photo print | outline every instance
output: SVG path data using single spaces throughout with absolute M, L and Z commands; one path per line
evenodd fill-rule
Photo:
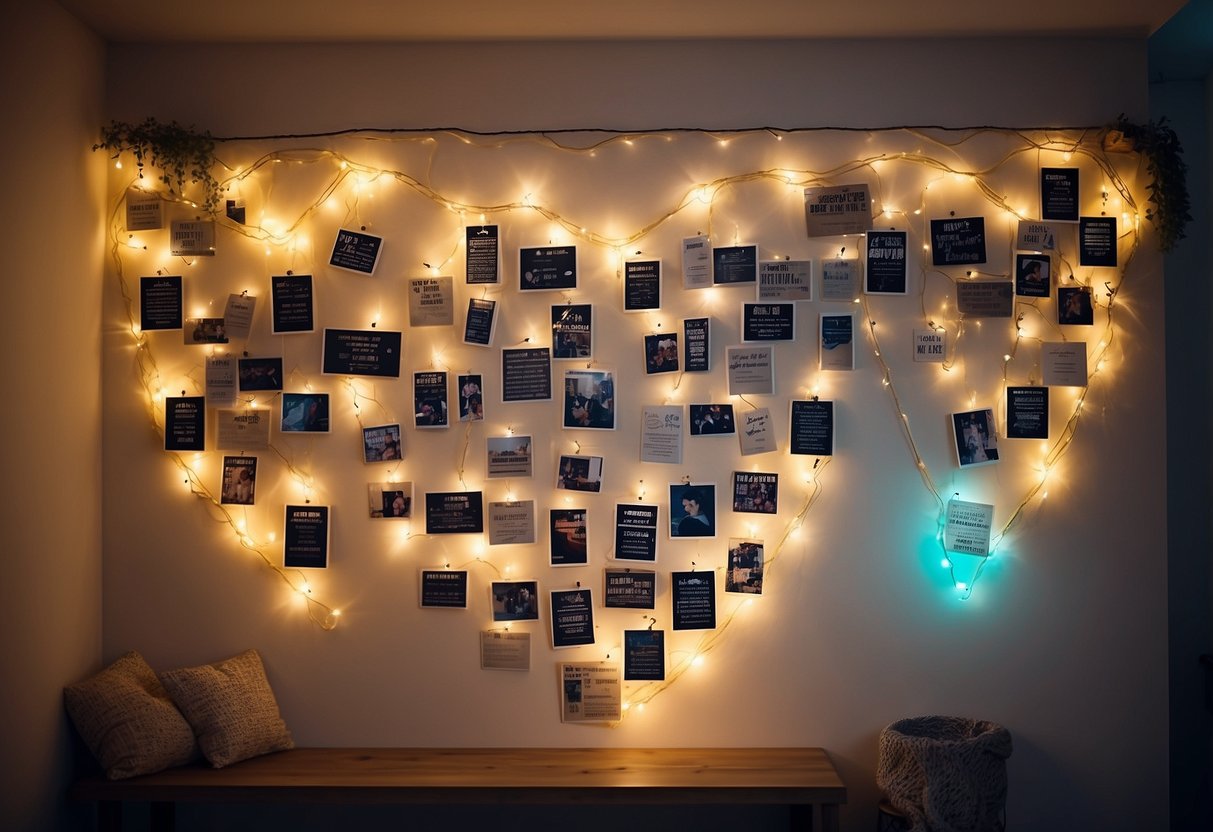
M 567 428 L 582 428 L 611 430 L 615 428 L 615 385 L 613 371 L 587 370 L 567 370 L 564 376 L 564 403 L 563 426 Z
M 689 406 L 690 418 L 689 427 L 691 436 L 698 436 L 732 434 L 736 433 L 733 404 L 692 404 Z
M 449 426 L 447 375 L 445 371 L 414 372 L 414 394 L 415 428 L 443 428 Z
M 1027 254 L 1017 254 L 1016 261 L 1015 294 L 1022 297 L 1028 297 L 1047 298 L 1051 295 L 1050 260 L 1047 256 Z
M 982 409 L 952 414 L 952 421 L 955 445 L 959 464 L 962 468 L 993 463 L 999 461 L 999 453 L 995 431 L 995 423 L 992 409 Z
M 561 455 L 559 459 L 556 489 L 596 492 L 600 492 L 602 487 L 602 478 L 603 456 Z
M 457 376 L 457 386 L 459 390 L 459 422 L 481 421 L 484 419 L 483 387 L 482 376 L 478 374 L 462 374 Z
M 240 392 L 269 391 L 280 391 L 283 387 L 283 362 L 281 357 L 271 358 L 238 358 L 238 384 Z
M 775 514 L 778 509 L 778 473 L 741 472 L 733 473 L 733 512 Z
M 200 345 L 222 343 L 228 343 L 229 339 L 227 335 L 223 318 L 188 318 L 184 319 L 183 334 L 185 344 Z
M 364 463 L 370 463 L 384 461 L 396 461 L 403 457 L 400 424 L 363 427 Z
M 1057 291 L 1058 297 L 1058 324 L 1063 325 L 1094 325 L 1094 314 L 1091 287 L 1081 286 L 1072 287 L 1059 287 Z
M 413 503 L 413 484 L 409 482 L 380 482 L 368 484 L 369 514 L 370 518 L 411 519 Z
M 644 335 L 645 370 L 648 375 L 671 372 L 677 372 L 679 368 L 678 336 L 676 332 L 661 332 Z
M 685 483 L 670 484 L 669 514 L 670 518 L 670 534 L 671 538 L 688 537 L 714 537 L 716 533 L 716 487 L 715 483 L 699 484 Z
M 549 509 L 549 546 L 551 566 L 579 566 L 588 564 L 588 512 L 586 508 Z
M 537 581 L 532 580 L 521 581 L 492 581 L 490 589 L 493 621 L 538 620 L 539 616 Z
M 254 505 L 257 468 L 257 456 L 223 456 L 223 475 L 221 493 L 221 504 L 242 505 Z
M 725 581 L 725 591 L 730 593 L 761 594 L 763 589 L 764 559 L 764 542 L 760 540 L 731 538 L 729 542 L 728 555 L 728 565 Z
M 509 435 L 497 437 L 488 437 L 486 441 L 487 452 L 486 477 L 491 478 L 532 477 L 532 437 L 528 435 Z
M 325 433 L 330 432 L 330 396 L 326 393 L 283 393 L 282 398 L 282 413 L 279 430 L 284 433 L 298 432 Z
M 593 312 L 592 304 L 569 304 L 551 306 L 552 351 L 554 359 L 585 359 L 592 356 L 592 334 Z

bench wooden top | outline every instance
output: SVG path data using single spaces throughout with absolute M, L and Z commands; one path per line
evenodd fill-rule
M 252 759 L 219 770 L 196 764 L 117 782 L 94 776 L 77 781 L 69 794 L 75 800 L 110 801 L 443 803 L 455 800 L 468 803 L 669 803 L 696 802 L 713 803 L 840 804 L 846 802 L 846 789 L 823 748 L 716 748 L 644 749 L 622 748 L 299 748 Z

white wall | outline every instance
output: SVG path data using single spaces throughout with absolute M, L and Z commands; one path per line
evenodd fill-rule
M 102 116 L 103 51 L 100 43 L 54 3 L 41 0 L 11 11 L 0 50 L 4 77 L 29 82 L 5 84 L 9 127 L 1 140 L 4 178 L 15 196 L 4 213 L 6 260 L 2 280 L 10 314 L 0 351 L 8 403 L 0 417 L 6 487 L 0 517 L 5 533 L 5 578 L 0 583 L 0 604 L 11 627 L 0 651 L 5 676 L 0 719 L 4 781 L 0 797 L 0 817 L 12 829 L 70 828 L 81 819 L 64 811 L 62 796 L 71 762 L 60 688 L 97 668 L 101 645 L 100 366 L 101 228 L 105 166 L 89 152 Z
M 415 568 L 468 555 L 464 539 L 405 543 L 359 516 L 364 482 L 343 387 L 316 375 L 314 345 L 258 335 L 251 351 L 278 351 L 339 403 L 335 435 L 285 446 L 322 480 L 320 495 L 336 506 L 332 568 L 315 579 L 319 592 L 348 612 L 332 634 L 312 626 L 269 571 L 241 552 L 185 489 L 158 445 L 140 398 L 113 277 L 105 290 L 105 658 L 138 647 L 159 668 L 212 660 L 251 645 L 262 649 L 288 722 L 302 744 L 529 745 L 821 745 L 830 750 L 852 792 L 845 827 L 866 830 L 874 822 L 876 737 L 883 724 L 912 714 L 951 713 L 998 720 L 1015 735 L 1008 820 L 1018 828 L 1157 826 L 1167 813 L 1165 554 L 1160 267 L 1147 245 L 1134 262 L 1113 376 L 1092 387 L 1081 432 L 1045 507 L 1031 510 L 968 603 L 958 602 L 933 563 L 934 500 L 922 487 L 867 349 L 856 373 L 824 381 L 840 409 L 839 449 L 803 542 L 787 549 L 760 604 L 742 615 L 703 671 L 690 675 L 614 731 L 560 725 L 555 710 L 554 654 L 541 621 L 529 675 L 487 674 L 476 669 L 475 632 L 487 625 L 485 603 L 452 615 L 416 610 Z M 1145 111 L 1144 50 L 1136 41 L 964 43 L 525 44 L 376 47 L 114 47 L 108 72 L 110 116 L 172 118 L 230 136 L 328 130 L 357 126 L 463 126 L 476 129 L 642 126 L 1096 124 Z M 769 137 L 737 142 L 724 161 L 714 143 L 682 135 L 664 147 L 639 146 L 635 163 L 616 145 L 594 162 L 524 145 L 477 152 L 444 140 L 429 146 L 342 143 L 353 156 L 398 164 L 471 202 L 515 199 L 529 180 L 542 201 L 594 228 L 631 228 L 692 183 L 726 173 L 781 165 L 784 152 L 814 168 L 819 158 L 853 158 L 887 139 L 858 133 L 797 139 L 778 152 Z M 286 268 L 317 273 L 326 324 L 364 327 L 368 304 L 383 302 L 386 328 L 405 329 L 398 278 L 448 254 L 459 219 L 386 186 L 358 214 L 390 238 L 383 270 L 371 285 L 323 266 L 339 217 L 322 214 L 308 224 L 311 244 L 293 258 L 222 237 L 229 249 L 188 271 L 187 308 L 247 285 L 266 298 L 265 277 Z M 966 389 L 995 390 L 997 373 L 978 358 L 958 383 L 902 366 L 903 394 L 941 488 L 996 500 L 1002 520 L 1032 474 L 1024 452 L 1011 464 L 960 474 L 950 465 L 942 414 L 967 406 Z M 819 257 L 832 252 L 798 234 L 797 195 L 739 188 L 708 217 L 688 214 L 650 238 L 676 276 L 676 240 L 699 229 L 728 243 L 735 232 L 773 252 Z M 544 507 L 555 497 L 545 477 L 571 438 L 549 427 L 557 405 L 508 411 L 499 407 L 471 442 L 471 478 L 483 433 L 521 420 L 547 441 L 535 480 L 518 489 Z M 430 439 L 408 430 L 406 472 L 422 491 L 452 489 L 462 430 Z M 601 516 L 642 477 L 659 488 L 679 474 L 634 464 L 634 432 L 580 440 L 601 447 L 616 478 L 590 508 Z M 779 346 L 780 395 L 771 402 L 784 432 L 786 398 L 811 376 L 812 341 Z M 507 287 L 498 346 L 520 340 L 553 298 L 522 298 Z M 585 246 L 582 296 L 611 311 L 617 292 L 605 253 Z M 547 588 L 579 579 L 598 587 L 604 549 L 576 578 L 550 573 L 538 548 L 492 561 L 518 561 Z M 511 284 L 510 247 L 542 240 L 549 227 L 524 211 L 497 216 L 506 234 L 506 287 Z M 154 336 L 166 383 L 174 393 L 196 362 L 168 333 Z M 624 336 L 598 359 L 627 373 L 641 323 L 607 312 L 605 322 Z M 692 442 L 686 468 L 696 479 L 750 466 L 733 452 L 710 459 Z M 298 495 L 278 476 L 249 520 L 256 535 L 276 524 L 274 507 Z M 918 318 L 913 298 L 873 305 L 891 331 L 904 335 Z M 662 550 L 661 572 L 720 557 L 679 541 Z M 244 193 L 250 204 L 290 199 L 290 171 Z M 436 336 L 408 332 L 404 370 L 424 369 Z M 623 413 L 664 396 L 664 388 L 639 379 L 623 393 Z M 379 386 L 388 409 L 403 422 L 409 405 L 404 384 Z M 721 397 L 719 369 L 712 379 L 687 379 L 687 398 Z M 1031 196 L 1035 158 L 998 183 Z M 155 267 L 184 268 L 156 253 L 135 256 L 129 278 Z M 667 279 L 673 315 L 696 313 L 698 301 L 679 292 Z M 436 338 L 459 372 L 468 354 L 449 333 Z M 222 148 L 236 164 L 278 143 Z M 724 333 L 736 328 L 733 295 L 716 310 Z M 955 191 L 957 210 L 980 210 L 971 192 Z M 889 195 L 917 193 L 890 173 Z M 992 249 L 1005 264 L 1009 243 L 996 232 Z M 492 572 L 473 565 L 473 586 L 482 587 Z M 781 459 L 787 487 L 798 461 Z M 1033 61 L 987 60 L 1032 51 Z M 798 500 L 788 487 L 780 522 Z M 782 525 L 768 522 L 760 533 L 773 540 Z M 203 470 L 218 481 L 214 454 Z M 570 657 L 601 658 L 595 647 Z

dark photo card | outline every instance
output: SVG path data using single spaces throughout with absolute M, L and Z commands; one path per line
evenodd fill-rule
M 426 492 L 425 499 L 426 535 L 440 534 L 484 533 L 484 520 L 482 491 L 465 491 L 463 492 Z
M 413 373 L 414 389 L 414 426 L 419 429 L 432 428 L 444 428 L 449 426 L 448 375 L 446 371 L 423 371 Z
M 1103 267 L 1117 267 L 1117 222 L 1115 217 L 1102 217 L 1081 217 L 1079 221 L 1079 262 L 1080 266 Z
M 491 582 L 490 589 L 491 608 L 494 621 L 538 620 L 539 610 L 538 586 L 536 580 L 502 580 Z
M 1062 325 L 1094 325 L 1094 311 L 1091 288 L 1086 286 L 1067 286 L 1058 288 L 1057 297 L 1058 323 Z
M 552 645 L 555 649 L 595 644 L 592 592 L 588 587 L 578 587 L 572 589 L 554 590 L 550 593 L 551 613 Z
M 684 352 L 683 371 L 688 372 L 710 372 L 711 366 L 710 317 L 683 319 L 683 336 Z
M 661 308 L 661 259 L 636 259 L 625 261 L 624 267 L 623 294 L 623 311 L 628 312 L 653 311 Z
M 457 374 L 456 383 L 459 399 L 459 422 L 484 421 L 484 404 L 483 379 L 480 373 Z
M 652 629 L 624 630 L 624 681 L 660 681 L 665 679 L 665 650 L 664 631 Z
M 600 492 L 602 488 L 603 462 L 604 458 L 600 456 L 568 455 L 560 455 L 558 465 L 558 473 L 555 487 L 559 489 L 594 492 Z
M 616 427 L 615 377 L 613 372 L 606 370 L 566 370 L 563 383 L 564 399 L 563 426 L 567 428 L 578 428 L 612 430 Z
M 284 433 L 296 432 L 319 433 L 330 433 L 330 396 L 326 393 L 284 393 L 281 398 L 282 411 L 280 425 L 280 431 Z
M 250 357 L 238 359 L 238 387 L 241 392 L 258 391 L 281 391 L 283 387 L 283 361 L 281 357 L 254 358 Z
M 585 566 L 588 562 L 588 511 L 584 508 L 549 509 L 549 561 L 551 566 Z
M 329 543 L 329 507 L 309 504 L 285 506 L 284 553 L 284 565 L 288 568 L 326 568 Z
M 932 263 L 936 266 L 949 266 L 982 264 L 987 262 L 984 217 L 970 217 L 960 218 L 950 217 L 930 220 Z
M 1079 220 L 1079 168 L 1042 168 L 1040 185 L 1041 193 L 1041 220 L 1075 221 Z
M 644 335 L 645 372 L 650 375 L 671 372 L 678 372 L 680 368 L 677 332 L 657 332 Z
M 368 275 L 373 274 L 376 268 L 382 248 L 383 238 L 365 232 L 365 227 L 360 231 L 342 229 L 338 231 L 330 258 L 329 265 L 342 269 Z
M 385 461 L 395 461 L 403 458 L 403 447 L 401 441 L 401 432 L 399 424 L 363 427 L 364 462 L 369 463 Z
M 465 320 L 463 343 L 478 346 L 491 346 L 495 330 L 497 301 L 473 298 L 468 301 L 468 308 Z
M 725 580 L 724 592 L 757 595 L 761 595 L 763 590 L 765 558 L 765 550 L 764 541 L 751 539 L 730 538 L 728 549 L 728 562 Z
M 314 300 L 312 274 L 275 276 L 271 278 L 271 296 L 272 328 L 273 334 L 302 333 L 314 332 Z
M 736 245 L 738 246 L 712 247 L 712 276 L 714 285 L 757 284 L 758 253 L 756 245 Z
M 691 404 L 689 408 L 689 428 L 691 436 L 704 436 L 736 433 L 733 405 L 727 403 Z
M 734 512 L 747 513 L 774 514 L 778 511 L 778 473 L 734 471 L 733 478 L 732 508 Z
M 656 504 L 632 503 L 617 503 L 615 509 L 614 556 L 615 560 L 653 563 L 657 560 L 658 540 L 658 525 L 659 509 Z
M 907 257 L 908 253 L 908 234 L 904 231 L 889 230 L 885 231 L 869 231 L 865 237 L 866 251 L 864 292 L 870 294 L 906 294 L 908 285 Z M 851 300 L 845 285 L 837 286 L 832 283 L 845 284 L 843 266 L 851 261 L 839 260 L 832 272 L 823 272 L 823 300 Z M 826 278 L 826 274 L 838 277 L 837 281 Z
M 795 337 L 795 303 L 768 303 L 742 303 L 741 329 L 743 342 L 776 341 L 792 341 Z
M 551 361 L 551 352 L 548 347 L 536 348 L 502 349 L 502 399 L 505 403 L 544 400 L 550 400 L 552 396 Z
M 467 608 L 468 574 L 467 570 L 441 569 L 424 569 L 420 569 L 420 606 L 424 608 L 450 608 L 463 609 Z
M 519 255 L 520 290 L 529 291 L 562 290 L 577 288 L 577 246 L 569 246 L 549 246 L 521 248 Z
M 1016 254 L 1015 295 L 1022 297 L 1048 298 L 1051 294 L 1051 260 L 1047 255 L 1027 254 Z
M 324 374 L 369 376 L 399 378 L 402 336 L 401 332 L 374 329 L 368 330 L 326 329 L 323 333 L 323 356 L 322 365 Z
M 586 359 L 592 356 L 593 318 L 593 308 L 591 304 L 570 304 L 551 306 L 551 324 L 553 359 Z
M 691 630 L 716 629 L 715 573 L 710 571 L 676 571 L 671 574 L 672 606 L 672 630 Z
M 716 483 L 683 483 L 670 484 L 669 498 L 670 538 L 697 537 L 714 537 L 716 533 Z
M 499 233 L 497 224 L 466 227 L 466 284 L 496 284 L 500 282 L 500 262 Z
M 647 609 L 655 609 L 656 585 L 656 573 L 651 570 L 624 568 L 606 568 L 604 572 L 604 606 L 608 608 Z
M 149 276 L 140 278 L 140 330 L 174 330 L 183 328 L 183 293 L 181 276 Z
M 164 449 L 168 451 L 205 451 L 205 397 L 199 396 L 184 396 L 165 398 L 164 424 Z
M 1006 390 L 1007 439 L 1049 439 L 1049 388 L 1045 386 L 1009 386 Z
M 834 402 L 815 400 L 793 400 L 790 404 L 790 434 L 789 453 L 799 455 L 832 456 L 834 444 Z

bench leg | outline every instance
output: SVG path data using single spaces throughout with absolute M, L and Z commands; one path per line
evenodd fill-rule
M 152 832 L 174 832 L 175 826 L 175 804 L 170 802 L 151 802 L 149 824 Z
M 99 801 L 96 808 L 97 826 L 99 832 L 122 832 L 122 803 L 118 801 Z
M 821 804 L 821 816 L 822 820 L 821 827 L 822 832 L 837 832 L 840 828 L 839 806 L 836 804 Z

